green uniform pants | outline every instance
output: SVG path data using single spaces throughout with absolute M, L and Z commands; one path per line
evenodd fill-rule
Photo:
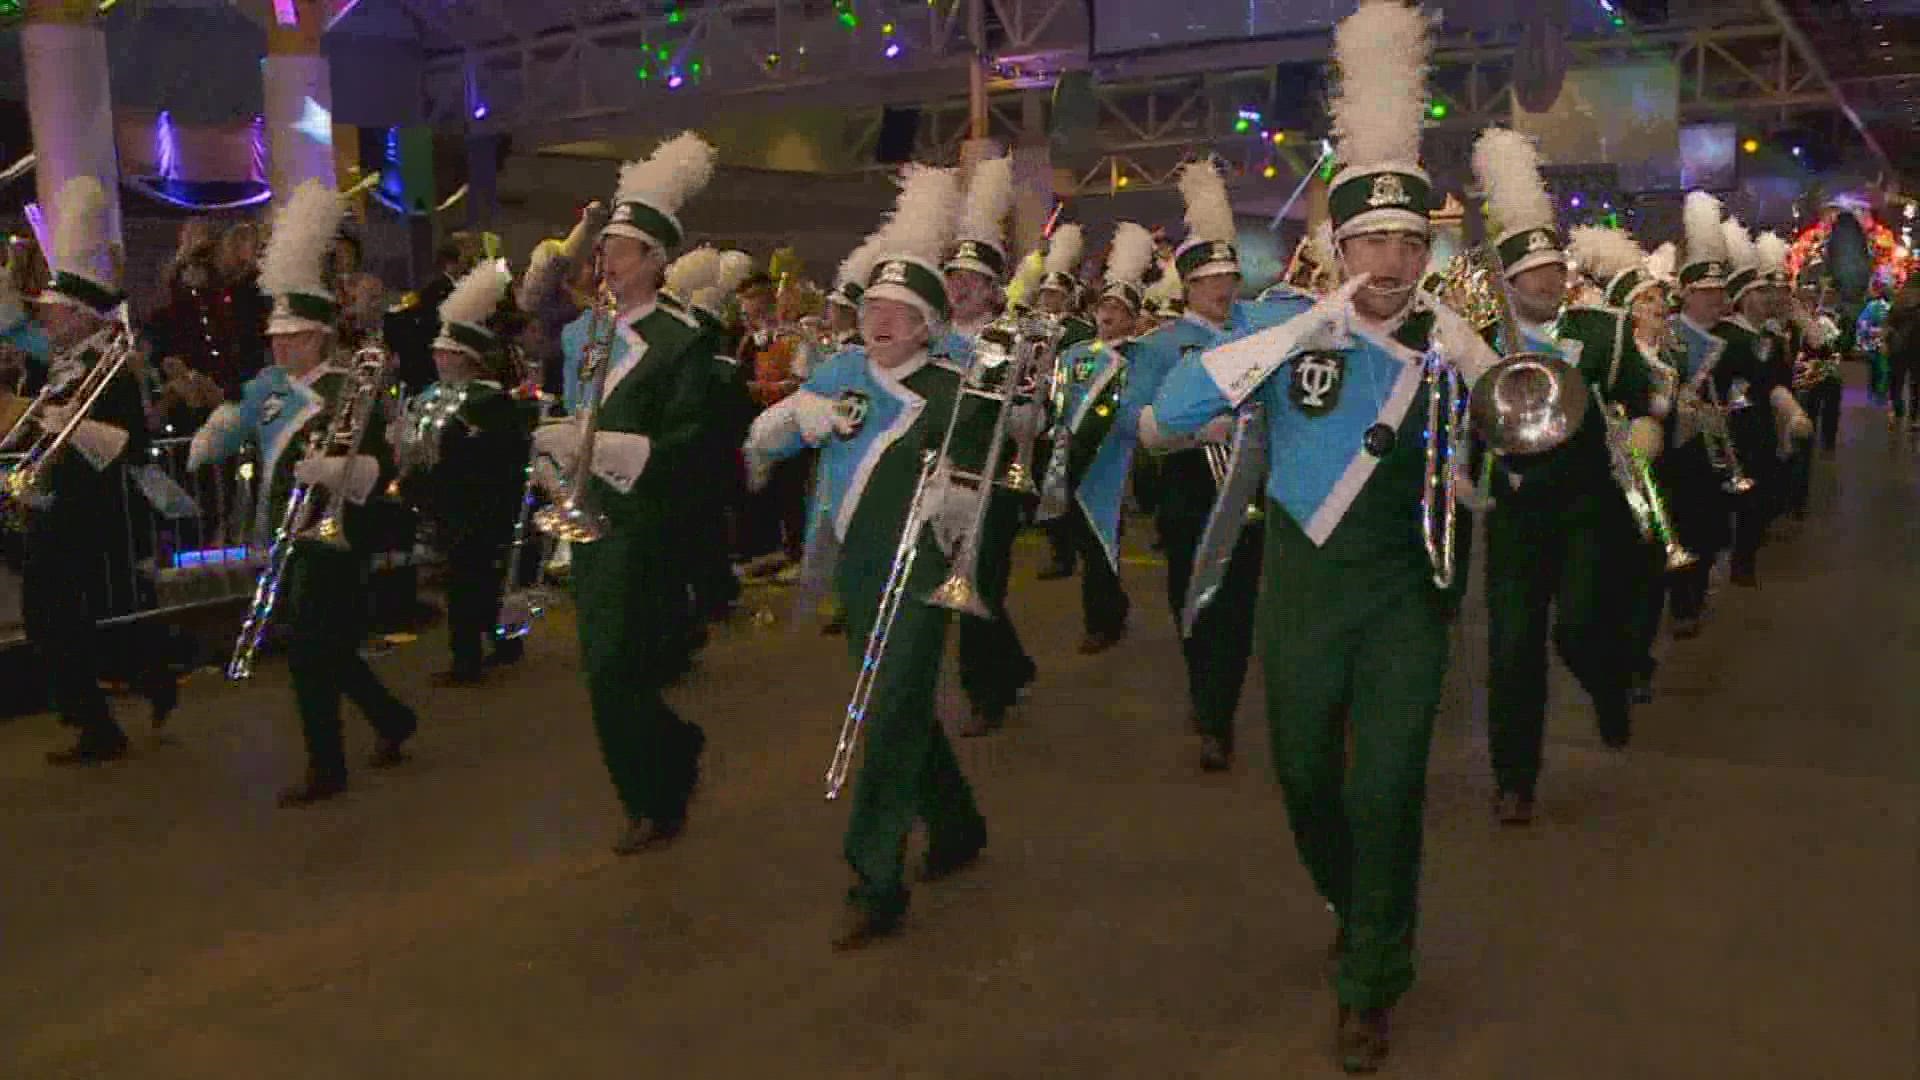
M 985 522 L 986 535 L 980 548 L 977 583 L 993 616 L 988 619 L 960 616 L 959 646 L 960 676 L 964 692 L 974 707 L 986 711 L 1002 711 L 1013 706 L 1021 689 L 1033 681 L 1038 668 L 1025 650 L 1006 607 L 1014 542 L 1020 526 L 1021 496 L 996 488 Z
M 362 555 L 302 540 L 289 557 L 286 583 L 290 633 L 288 660 L 292 684 L 301 720 L 310 769 L 319 779 L 338 780 L 347 776 L 340 707 L 343 695 L 358 707 L 380 736 L 397 741 L 410 737 L 418 726 L 415 714 L 383 685 L 359 651 L 370 613 L 366 570 Z
M 1220 739 L 1228 749 L 1233 748 L 1235 719 L 1253 647 L 1254 627 L 1265 540 L 1262 524 L 1249 523 L 1242 533 L 1214 599 L 1195 620 L 1194 633 L 1181 641 L 1194 727 L 1199 734 Z M 1167 594 L 1177 627 L 1184 611 L 1198 546 L 1215 496 L 1211 478 L 1201 451 L 1183 451 L 1161 459 L 1169 481 L 1157 518 L 1167 564 Z
M 1291 528 L 1268 528 L 1267 564 L 1286 569 L 1268 577 L 1260 595 L 1260 629 L 1274 764 L 1297 849 L 1321 896 L 1334 907 L 1346 939 L 1334 985 L 1341 1005 L 1359 1008 L 1390 1007 L 1413 983 L 1426 770 L 1431 734 L 1448 656 L 1447 607 L 1417 546 L 1403 565 L 1335 565 Z M 1283 512 L 1269 503 L 1270 519 Z
M 1487 519 L 1486 595 L 1489 617 L 1488 723 L 1490 755 L 1499 791 L 1532 798 L 1541 768 L 1546 718 L 1549 628 L 1559 655 L 1594 703 L 1602 736 L 1612 742 L 1625 742 L 1629 721 L 1627 700 L 1633 633 L 1631 618 L 1645 551 L 1630 523 L 1617 491 L 1607 490 L 1576 498 L 1569 506 L 1537 510 L 1497 504 Z
M 950 613 L 921 601 L 941 578 L 940 561 L 922 550 L 907 594 L 889 631 L 863 724 L 864 759 L 858 771 L 843 852 L 857 879 L 848 899 L 882 921 L 899 918 L 907 906 L 903 854 L 915 820 L 926 822 L 931 861 L 965 854 L 985 843 L 985 825 L 937 715 L 937 691 Z M 839 596 L 848 614 L 847 643 L 857 671 L 866 652 L 884 582 L 863 577 L 843 584 Z
M 664 700 L 662 689 L 684 660 L 684 643 L 678 640 L 674 587 L 682 583 L 659 534 L 642 530 L 617 531 L 594 543 L 572 545 L 572 570 L 582 659 L 599 746 L 615 790 L 630 820 L 648 819 L 667 827 L 683 822 L 696 778 L 705 735 L 698 725 L 682 721 Z

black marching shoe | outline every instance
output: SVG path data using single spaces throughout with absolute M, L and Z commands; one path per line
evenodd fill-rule
M 1088 633 L 1080 644 L 1078 650 L 1081 655 L 1094 655 L 1107 651 L 1120 643 L 1125 637 L 1125 630 L 1123 626 L 1120 630 L 1093 632 Z
M 498 640 L 492 650 L 483 662 L 483 667 L 492 668 L 509 666 L 517 663 L 524 658 L 525 648 L 523 639 Z
M 57 766 L 82 766 L 106 763 L 124 758 L 129 751 L 129 742 L 125 735 L 115 731 L 111 735 L 95 736 L 82 734 L 68 749 L 49 752 L 45 757 L 49 764 Z
M 1061 580 L 1074 576 L 1075 570 L 1073 566 L 1057 562 L 1055 562 L 1040 571 L 1037 575 L 1038 580 L 1045 581 Z
M 1639 672 L 1632 677 L 1629 690 L 1630 699 L 1633 704 L 1640 705 L 1650 704 L 1654 700 L 1653 685 L 1653 677 L 1651 672 Z
M 847 903 L 831 937 L 831 946 L 835 952 L 855 951 L 897 933 L 901 923 L 900 918 L 879 916 L 854 903 Z
M 684 829 L 684 818 L 677 822 L 664 823 L 643 818 L 630 821 L 612 846 L 613 853 L 622 856 L 636 854 L 655 847 L 663 846 L 677 837 Z
M 1004 726 L 1007 710 L 1003 707 L 992 707 L 976 706 L 968 718 L 959 725 L 958 734 L 964 738 L 973 738 L 986 736 L 1000 730 Z
M 1389 1010 L 1385 1008 L 1356 1009 L 1341 1005 L 1339 1012 L 1337 1041 L 1340 1066 L 1348 1074 L 1370 1074 L 1378 1071 L 1384 1063 L 1389 1049 Z
M 278 797 L 278 805 L 283 808 L 296 808 L 333 798 L 346 790 L 347 782 L 344 776 L 324 776 L 309 768 L 302 781 L 283 790 Z
M 1494 802 L 1494 814 L 1499 824 L 1504 825 L 1522 826 L 1530 824 L 1533 819 L 1534 805 L 1532 796 L 1509 792 L 1503 792 L 1496 796 Z
M 1200 768 L 1206 772 L 1214 772 L 1225 771 L 1231 768 L 1233 756 L 1232 749 L 1225 740 L 1217 736 L 1202 736 L 1201 751 L 1199 760 Z

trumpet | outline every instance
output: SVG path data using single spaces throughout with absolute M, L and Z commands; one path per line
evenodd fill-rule
M 1728 416 L 1732 407 L 1721 405 L 1713 381 L 1709 378 L 1703 381 L 1699 407 L 1701 433 L 1710 463 L 1715 471 L 1723 477 L 1722 490 L 1728 494 L 1741 495 L 1749 493 L 1756 484 L 1745 472 L 1731 439 L 1728 427 Z
M 578 376 L 587 390 L 579 407 L 586 414 L 574 468 L 563 483 L 561 497 L 535 514 L 532 522 L 541 532 L 567 542 L 584 544 L 603 539 L 611 526 L 590 500 L 594 445 L 599 425 L 600 403 L 611 362 L 611 354 L 619 302 L 605 284 L 603 272 L 595 274 L 600 283 Z
M 1621 489 L 1643 540 L 1660 544 L 1664 552 L 1666 571 L 1683 570 L 1697 562 L 1697 557 L 1682 545 L 1673 529 L 1663 495 L 1652 473 L 1651 464 L 1629 441 L 1629 426 L 1623 406 L 1611 403 L 1603 410 L 1611 469 L 1615 482 Z
M 1023 316 L 1018 324 L 1016 342 L 1032 337 L 1038 337 L 1040 348 L 1053 360 L 1048 392 L 1052 421 L 1049 434 L 1050 441 L 1056 449 L 1067 436 L 1068 419 L 1064 415 L 1064 387 L 1066 374 L 1058 347 L 1064 328 L 1061 318 L 1049 314 L 1035 313 Z M 1032 495 L 1041 491 L 1035 480 L 1036 437 L 1028 437 L 1016 440 L 1015 455 L 1004 482 L 1007 488 L 1021 495 Z M 1020 392 L 1031 393 L 1037 390 L 1040 363 L 1036 360 L 1025 369 Z M 1053 467 L 1050 459 L 1048 469 Z
M 347 546 L 342 521 L 344 496 L 336 494 L 327 502 L 318 520 L 310 525 L 306 518 L 316 505 L 311 485 L 296 483 L 290 494 L 225 673 L 231 681 L 249 679 L 277 606 L 295 541 L 309 538 L 338 548 Z M 340 449 L 346 457 L 358 454 L 375 410 L 392 374 L 391 356 L 377 337 L 356 352 L 348 379 L 325 426 L 314 429 L 304 447 L 302 460 L 332 456 Z M 271 484 L 272 477 L 262 477 L 262 484 Z
M 5 475 L 0 498 L 13 512 L 44 505 L 47 499 L 48 472 L 114 379 L 124 370 L 136 346 L 128 304 L 122 303 L 99 358 L 77 382 L 67 400 L 72 407 L 67 421 L 56 431 L 43 428 L 39 437 L 27 447 L 20 463 Z M 26 424 L 51 404 L 52 384 L 40 392 L 0 442 L 0 448 L 9 445 Z

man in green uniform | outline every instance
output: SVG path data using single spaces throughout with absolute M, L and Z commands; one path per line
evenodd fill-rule
M 904 852 L 914 822 L 924 820 L 929 834 L 924 879 L 939 879 L 972 864 L 987 841 L 986 827 L 937 716 L 936 695 L 950 614 L 927 597 L 946 578 L 981 495 L 947 480 L 948 469 L 982 470 L 998 405 L 983 398 L 959 393 L 965 375 L 928 352 L 928 342 L 949 309 L 937 262 L 956 192 L 951 173 L 920 169 L 910 175 L 861 302 L 864 347 L 845 350 L 816 368 L 802 388 L 757 418 L 747 444 L 751 475 L 763 479 L 774 462 L 816 446 L 821 452 L 817 486 L 822 519 L 811 534 L 810 567 L 830 566 L 834 592 L 846 612 L 849 650 L 859 676 L 848 724 L 861 723 L 865 746 L 843 850 L 855 876 L 844 919 L 832 938 L 836 949 L 858 948 L 898 929 L 907 905 Z M 923 456 L 939 451 L 959 408 L 950 456 L 929 474 Z M 837 794 L 845 773 L 830 778 L 830 794 Z
M 1524 342 L 1507 342 L 1494 326 L 1487 335 L 1505 353 L 1527 351 L 1557 355 L 1579 369 L 1591 392 L 1575 438 L 1554 451 L 1525 458 L 1495 458 L 1492 475 L 1493 508 L 1487 517 L 1486 595 L 1489 613 L 1488 729 L 1496 785 L 1495 814 L 1505 824 L 1530 822 L 1544 744 L 1548 668 L 1546 650 L 1550 627 L 1558 652 L 1594 703 L 1601 739 L 1612 748 L 1628 742 L 1633 643 L 1631 602 L 1649 569 L 1622 490 L 1613 477 L 1610 440 L 1626 439 L 1650 461 L 1664 442 L 1658 422 L 1650 418 L 1652 383 L 1624 312 L 1599 307 L 1563 306 L 1568 287 L 1567 261 L 1554 226 L 1553 210 L 1531 141 L 1511 130 L 1489 129 L 1475 146 L 1475 168 L 1501 230 L 1495 244 Z
M 626 165 L 598 254 L 605 300 L 567 328 L 562 341 L 572 363 L 604 364 L 596 380 L 584 380 L 582 410 L 596 410 L 598 431 L 591 446 L 582 446 L 582 419 L 547 425 L 535 433 L 538 478 L 550 491 L 561 487 L 603 516 L 608 528 L 598 539 L 572 541 L 572 572 L 584 670 L 600 749 L 627 819 L 615 853 L 632 854 L 673 839 L 683 830 L 705 740 L 700 726 L 680 719 L 661 694 L 688 662 L 682 620 L 685 580 L 677 525 L 687 504 L 683 478 L 695 471 L 712 391 L 713 339 L 693 320 L 659 305 L 657 292 L 669 253 L 683 235 L 674 213 L 710 176 L 714 149 L 690 133 L 663 143 L 649 160 Z M 582 453 L 592 462 L 583 490 L 571 489 Z
M 1278 327 L 1229 342 L 1180 363 L 1153 404 L 1159 427 L 1187 434 L 1252 401 L 1267 417 L 1267 567 L 1274 569 L 1259 596 L 1273 756 L 1298 852 L 1337 919 L 1337 1056 L 1348 1072 L 1375 1072 L 1388 1053 L 1390 1007 L 1412 986 L 1427 755 L 1447 660 L 1448 622 L 1466 562 L 1429 559 L 1423 540 L 1423 495 L 1448 481 L 1446 454 L 1429 475 L 1427 444 L 1455 445 L 1451 402 L 1442 402 L 1440 430 L 1425 430 L 1438 353 L 1470 385 L 1495 359 L 1468 324 L 1416 291 L 1428 259 L 1430 186 L 1413 158 L 1426 102 L 1427 15 L 1395 3 L 1365 3 L 1334 32 L 1340 86 L 1332 107 L 1343 166 L 1330 183 L 1329 206 L 1339 260 L 1349 279 L 1341 290 Z M 1445 537 L 1428 534 L 1444 552 Z
M 386 435 L 385 395 L 396 361 L 377 352 L 356 356 L 350 370 L 333 362 L 337 303 L 322 283 L 321 269 L 342 212 L 336 192 L 313 180 L 296 190 L 279 212 L 262 264 L 261 289 L 275 299 L 268 329 L 275 363 L 247 383 L 240 402 L 221 406 L 195 435 L 189 458 L 189 470 L 231 457 L 249 442 L 258 447 L 261 459 L 255 515 L 256 550 L 266 550 L 271 530 L 284 523 L 294 529 L 274 618 L 284 620 L 290 632 L 288 662 L 309 761 L 304 777 L 279 795 L 281 806 L 303 806 L 344 792 L 347 779 L 340 708 L 343 695 L 362 711 L 378 735 L 370 766 L 384 769 L 405 761 L 403 747 L 419 726 L 415 713 L 386 688 L 359 652 L 369 614 L 369 561 L 377 540 L 365 513 L 369 497 L 395 475 Z M 284 508 L 296 484 L 304 487 L 306 512 L 288 521 Z

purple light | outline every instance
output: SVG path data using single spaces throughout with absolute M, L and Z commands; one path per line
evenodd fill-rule
M 898 57 L 901 53 L 901 46 L 896 42 L 889 42 L 886 46 L 883 52 L 883 56 L 888 59 L 893 59 Z
M 1574 209 L 1580 209 L 1583 204 L 1583 198 L 1579 194 L 1575 194 L 1570 199 L 1570 207 Z
M 294 28 L 300 25 L 295 0 L 274 0 L 273 7 L 277 24 L 284 28 Z
M 674 73 L 668 78 L 667 85 L 669 89 L 678 89 L 684 84 L 684 78 L 680 74 Z
M 472 111 L 472 119 L 479 120 L 483 119 L 488 115 L 489 111 L 488 106 L 483 103 L 475 106 Z

